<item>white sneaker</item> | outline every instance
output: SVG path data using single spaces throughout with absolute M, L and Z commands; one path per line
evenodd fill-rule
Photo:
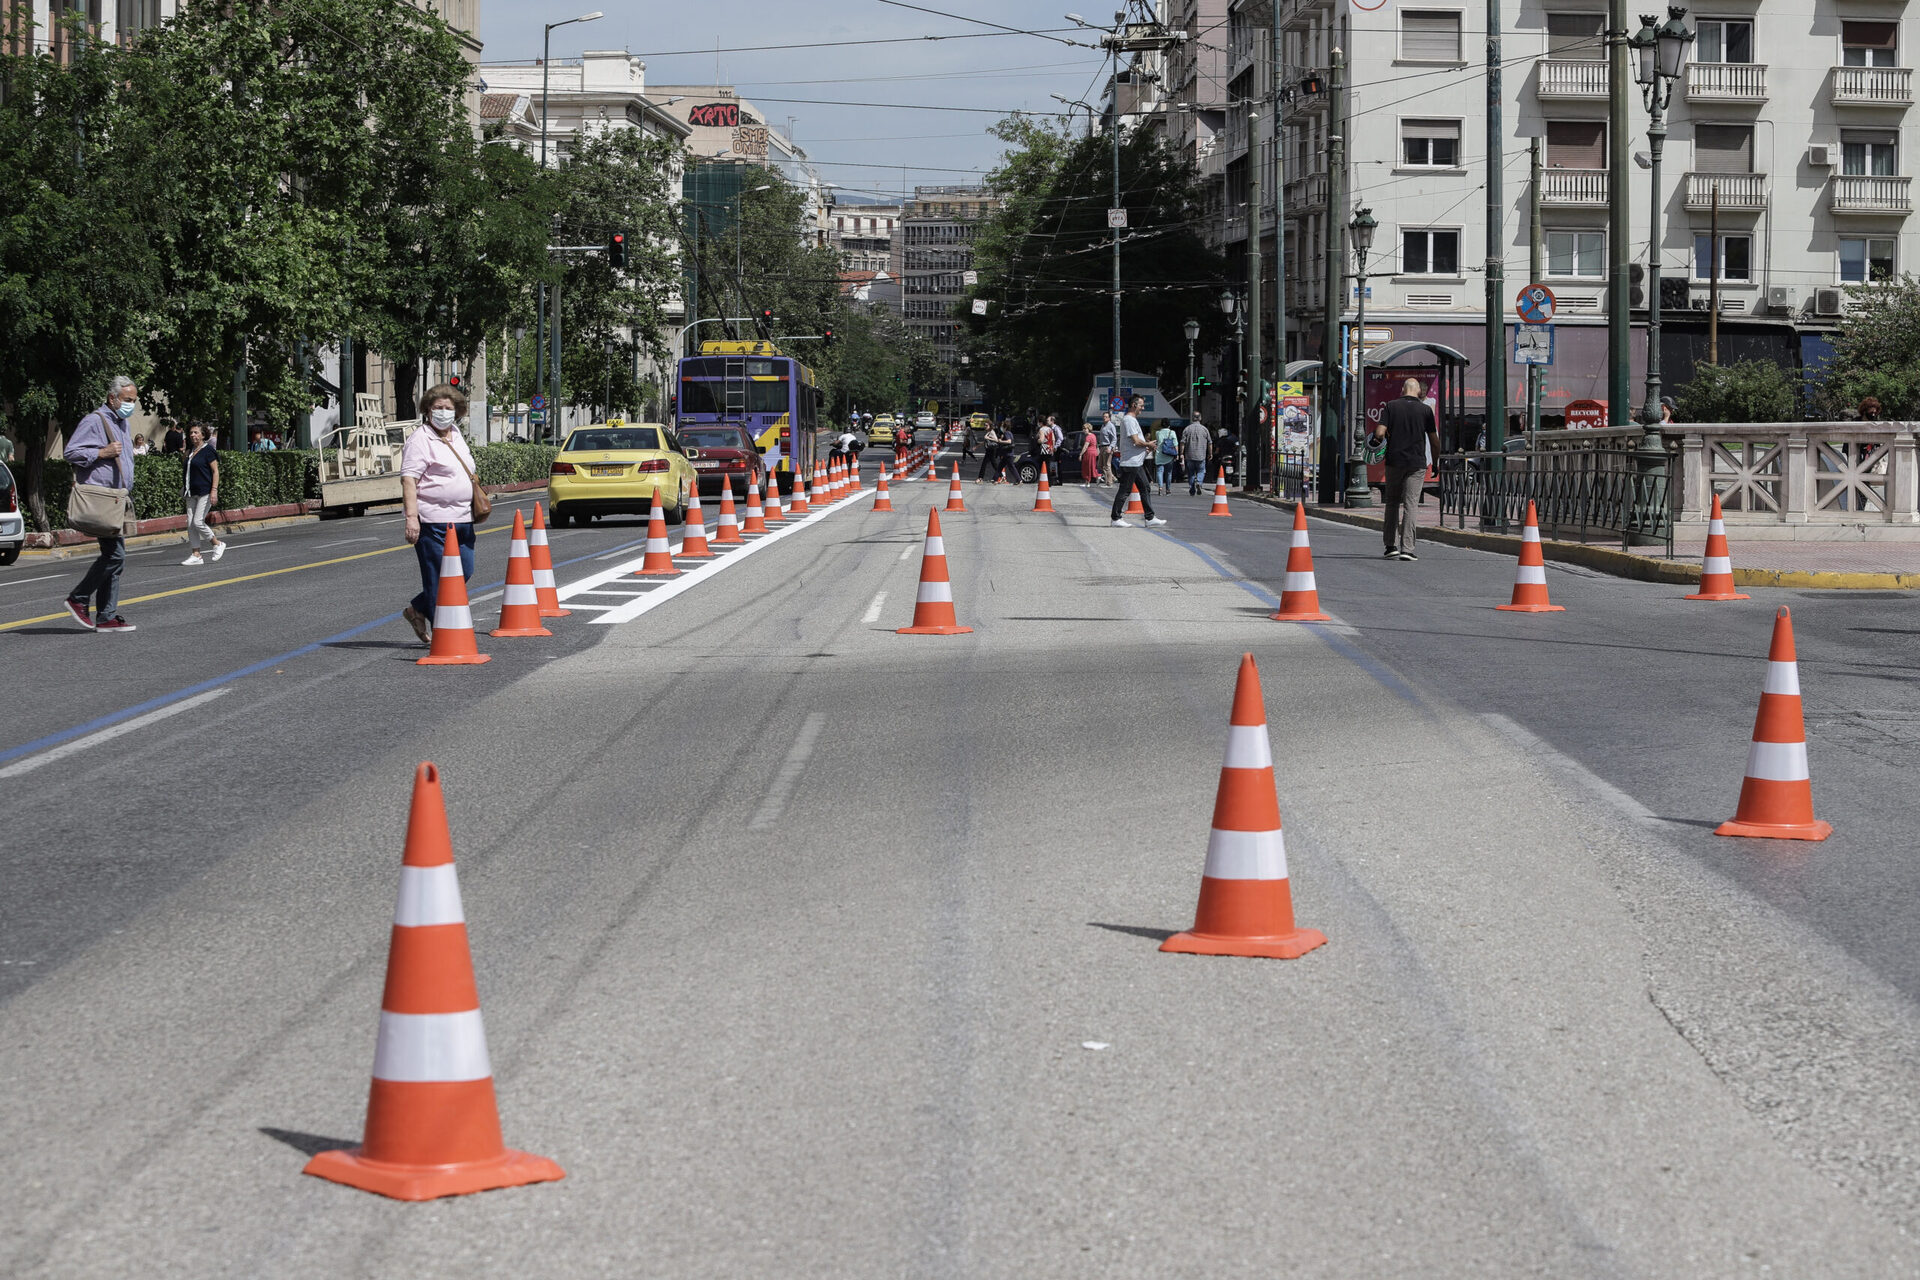
M 197 550 L 180 563 L 185 566 L 199 566 L 206 562 Z
M 217 561 L 221 559 L 225 553 L 228 545 L 223 542 L 217 540 L 214 544 L 212 554 L 212 560 Z
M 1131 523 L 1122 518 L 1111 521 L 1111 527 L 1118 528 L 1124 528 L 1133 527 Z
M 1155 517 L 1147 520 L 1145 524 L 1149 526 L 1165 526 L 1168 522 L 1161 518 Z

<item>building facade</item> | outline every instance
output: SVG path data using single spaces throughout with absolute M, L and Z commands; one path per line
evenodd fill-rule
M 973 244 L 983 219 L 999 206 L 996 198 L 983 186 L 916 186 L 911 200 L 905 204 L 900 226 L 902 292 L 904 316 L 910 329 L 932 343 L 941 360 L 951 364 L 958 358 L 961 327 L 957 311 L 967 292 L 966 273 L 973 269 Z
M 895 272 L 898 264 L 895 257 L 896 239 L 903 213 L 902 204 L 841 204 L 834 205 L 831 212 L 828 243 L 839 253 L 843 268 L 849 271 L 872 272 Z

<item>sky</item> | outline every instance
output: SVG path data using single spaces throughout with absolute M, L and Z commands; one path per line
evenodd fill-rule
M 1077 11 L 1094 21 L 1109 21 L 1116 5 L 1078 0 L 915 0 L 921 9 L 902 8 L 879 0 L 699 0 L 681 5 L 594 0 L 480 0 L 484 60 L 536 60 L 541 53 L 542 25 L 606 6 L 606 17 L 553 32 L 553 58 L 577 57 L 583 50 L 624 49 L 646 60 L 648 84 L 732 83 L 779 127 L 788 125 L 825 180 L 841 184 L 843 201 L 867 192 L 883 198 L 920 185 L 975 183 L 996 161 L 1003 146 L 985 130 L 1007 110 L 1063 111 L 1051 94 L 1089 101 L 1103 81 L 1101 52 L 1031 35 L 996 34 L 981 22 L 1048 32 L 1062 39 L 1086 39 L 1063 15 Z M 894 38 L 903 43 L 851 43 Z M 874 105 L 822 105 L 822 100 Z M 829 47 L 791 48 L 823 41 Z M 925 40 L 932 35 L 966 38 Z

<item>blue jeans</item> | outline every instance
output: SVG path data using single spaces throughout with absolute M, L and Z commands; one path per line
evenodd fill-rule
M 1185 462 L 1190 495 L 1200 494 L 1205 480 L 1206 463 L 1204 459 L 1198 460 L 1189 459 Z
M 100 554 L 81 581 L 69 594 L 70 599 L 78 601 L 92 597 L 95 603 L 94 616 L 96 622 L 117 617 L 117 600 L 119 583 L 125 559 L 124 539 L 117 536 L 98 538 Z
M 1174 462 L 1170 459 L 1161 459 L 1157 464 L 1159 485 L 1163 491 L 1169 489 L 1174 470 Z
M 422 591 L 409 602 L 417 613 L 431 620 L 434 612 L 448 528 L 455 530 L 460 551 L 463 574 L 470 586 L 472 580 L 475 530 L 471 522 L 452 524 L 422 522 L 419 538 L 415 546 L 422 582 Z

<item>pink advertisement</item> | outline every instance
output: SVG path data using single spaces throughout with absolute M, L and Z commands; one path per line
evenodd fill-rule
M 1440 370 L 1436 365 L 1395 369 L 1373 368 L 1366 369 L 1365 400 L 1366 423 L 1364 429 L 1370 432 L 1379 424 L 1385 405 L 1402 396 L 1404 382 L 1408 377 L 1416 378 L 1422 383 L 1426 403 L 1435 416 L 1435 423 L 1439 421 L 1439 400 Z M 1384 463 L 1375 462 L 1368 465 L 1368 482 L 1377 485 L 1386 483 Z M 1429 457 L 1429 478 L 1432 478 L 1431 461 Z

